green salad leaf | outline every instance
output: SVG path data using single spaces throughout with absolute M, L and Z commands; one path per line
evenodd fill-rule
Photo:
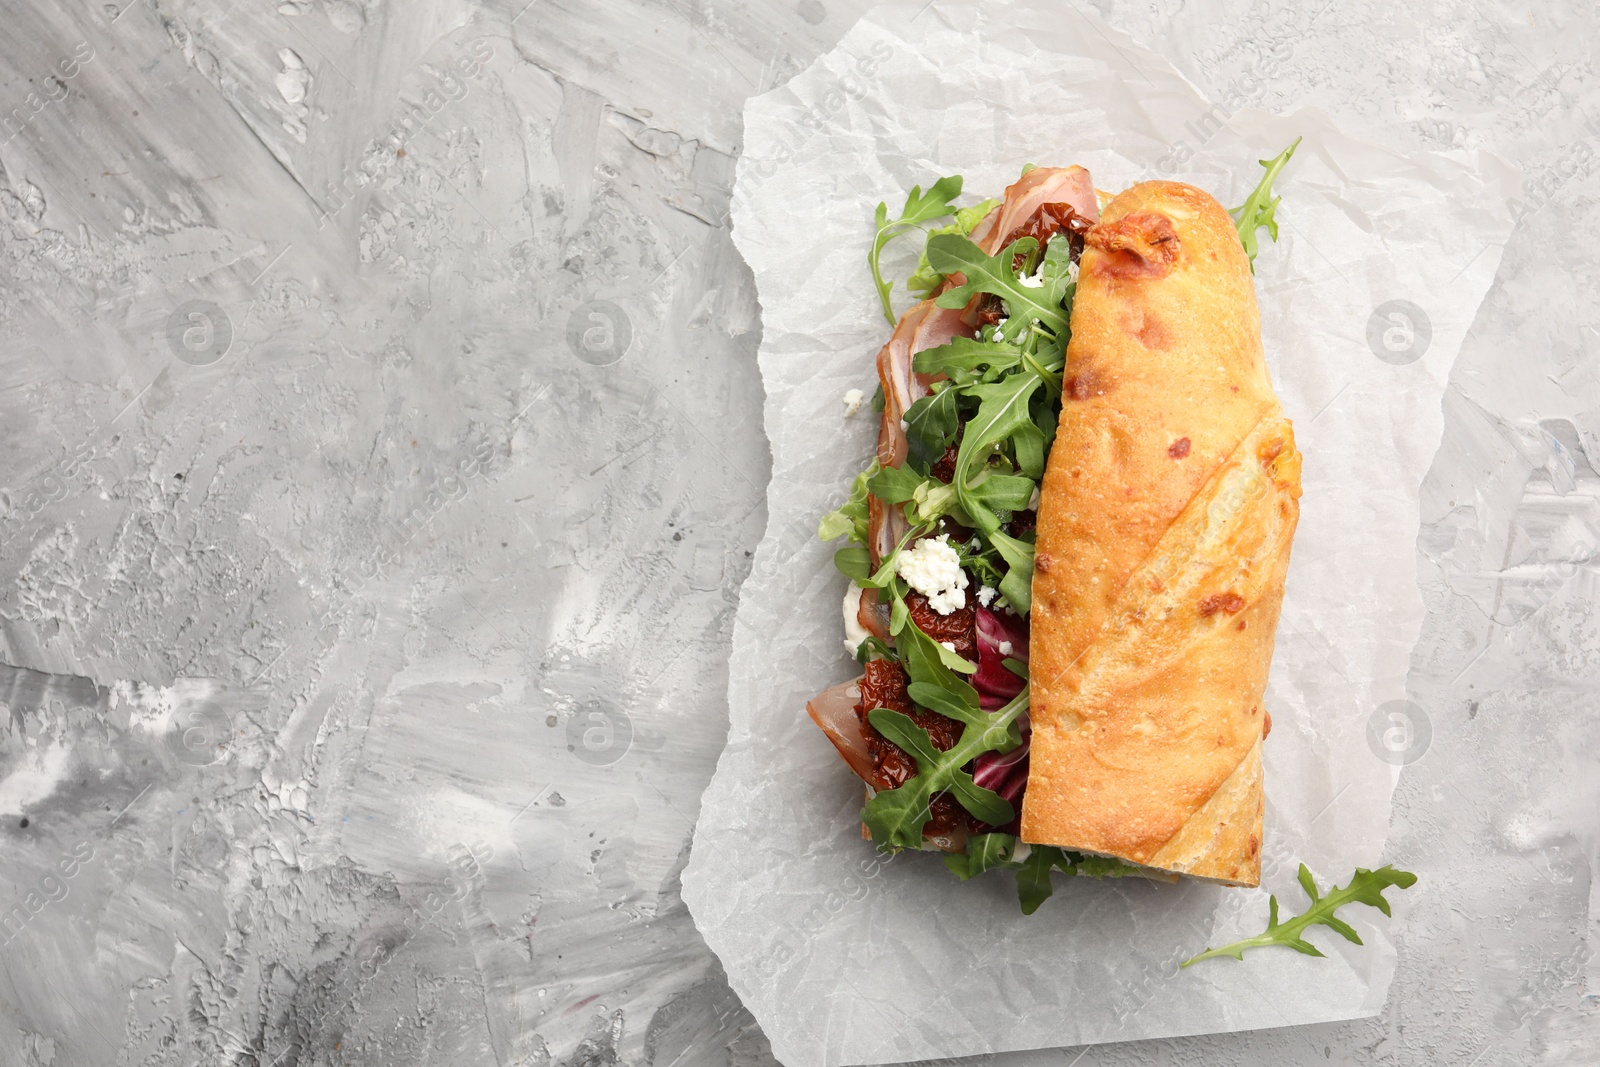
M 955 389 L 943 387 L 915 401 L 907 411 L 905 417 L 908 446 L 908 465 L 919 471 L 926 472 L 943 453 L 955 436 L 959 426 L 958 394 Z
M 1375 871 L 1357 868 L 1349 885 L 1341 888 L 1336 887 L 1325 896 L 1321 896 L 1310 870 L 1302 863 L 1299 868 L 1298 879 L 1312 905 L 1300 915 L 1280 924 L 1276 896 L 1269 896 L 1269 924 L 1264 933 L 1215 949 L 1209 949 L 1183 963 L 1182 968 L 1205 959 L 1226 956 L 1242 960 L 1244 951 L 1270 945 L 1282 945 L 1308 955 L 1321 957 L 1325 954 L 1299 935 L 1312 925 L 1325 925 L 1357 945 L 1363 944 L 1355 930 L 1335 915 L 1339 908 L 1350 903 L 1363 903 L 1377 908 L 1386 915 L 1391 914 L 1389 902 L 1383 896 L 1383 890 L 1393 885 L 1406 890 L 1417 882 L 1417 875 L 1387 865 Z
M 1018 614 L 1026 614 L 1031 611 L 1031 585 L 1035 567 L 1035 547 L 1033 543 L 1016 538 L 997 530 L 990 533 L 990 541 L 1008 565 L 1008 570 L 999 587 L 999 591 Z
M 924 195 L 919 185 L 913 187 L 898 218 L 890 221 L 886 202 L 879 202 L 875 215 L 876 234 L 868 257 L 869 263 L 885 316 L 892 327 L 896 322 L 890 299 L 892 283 L 883 278 L 880 267 L 880 256 L 885 246 L 896 237 L 923 223 L 952 214 L 950 201 L 960 194 L 964 179 L 959 175 L 939 178 Z
M 992 381 L 1002 373 L 1019 365 L 1022 358 L 1022 351 L 1018 346 L 1001 342 L 988 342 L 970 338 L 958 337 L 945 344 L 919 352 L 913 356 L 913 370 L 929 375 L 946 374 L 957 386 L 966 386 L 978 381 Z
M 1030 402 L 1035 392 L 1046 383 L 1032 368 L 1020 368 L 995 382 L 974 384 L 964 390 L 979 399 L 979 409 L 966 426 L 958 452 L 951 484 L 956 487 L 957 496 L 967 513 L 985 534 L 993 535 L 1002 525 L 997 512 L 975 492 L 974 482 L 979 472 L 995 454 L 995 447 L 1019 432 L 1032 439 L 1030 430 L 1033 426 Z M 1023 495 L 1023 506 L 1032 493 L 1033 481 L 1029 479 L 1028 492 Z
M 942 308 L 963 308 L 976 293 L 991 293 L 1005 300 L 1009 319 L 1019 320 L 1019 325 L 1007 331 L 1006 338 L 1012 340 L 1029 321 L 1036 321 L 1063 335 L 1068 330 L 1068 315 L 1060 306 L 1061 293 L 1051 285 L 1032 287 L 1023 284 L 1012 268 L 1015 255 L 1032 255 L 1038 248 L 1038 239 L 1022 236 L 994 256 L 987 256 L 981 248 L 965 236 L 946 234 L 929 237 L 928 258 L 935 268 L 946 274 L 961 273 L 964 278 L 963 284 L 946 289 L 935 301 Z
M 1265 227 L 1273 241 L 1277 241 L 1278 233 L 1275 211 L 1282 198 L 1272 196 L 1273 183 L 1291 157 L 1303 138 L 1298 138 L 1273 160 L 1257 161 L 1267 170 L 1259 184 L 1242 206 L 1229 210 L 1235 218 L 1242 243 L 1253 266 L 1258 250 L 1258 230 Z
M 879 847 L 916 848 L 922 844 L 923 828 L 929 817 L 934 794 L 948 790 L 965 809 L 984 822 L 1000 825 L 1010 822 L 1016 814 L 1011 804 L 999 795 L 976 785 L 964 766 L 986 751 L 1009 751 L 1021 741 L 1011 729 L 1028 704 L 1027 689 L 994 713 L 981 712 L 982 723 L 970 723 L 952 748 L 941 752 L 933 745 L 929 734 L 906 715 L 888 708 L 870 709 L 867 720 L 878 730 L 917 759 L 918 774 L 897 788 L 877 792 L 863 809 L 863 821 Z M 907 656 L 908 673 L 913 673 Z M 973 706 L 978 702 L 973 690 Z
M 954 215 L 954 221 L 948 225 L 930 230 L 929 235 L 951 234 L 968 235 L 988 213 L 1003 202 L 998 198 L 991 198 L 971 207 L 958 209 Z M 919 257 L 917 268 L 906 282 L 906 289 L 925 299 L 945 280 L 945 276 L 933 269 L 928 262 L 926 246 Z
M 827 514 L 819 521 L 818 536 L 822 541 L 830 541 L 848 535 L 854 543 L 866 545 L 869 532 L 868 501 L 869 481 L 879 470 L 879 464 L 875 458 L 869 467 L 855 476 L 849 498 L 841 507 Z

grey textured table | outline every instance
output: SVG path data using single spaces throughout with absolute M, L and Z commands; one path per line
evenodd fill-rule
M 696 932 L 676 890 L 699 798 L 722 743 L 728 624 L 765 519 L 758 306 L 725 224 L 744 99 L 779 83 L 833 44 L 864 8 L 840 1 L 382 4 L 374 0 L 141 0 L 119 4 L 6 4 L 0 43 L 0 359 L 0 530 L 0 1065 L 765 1064 L 772 1055 Z M 1596 16 L 1573 8 L 1445 4 L 1411 15 L 1390 4 L 1337 0 L 1326 7 L 1164 2 L 1100 13 L 1165 55 L 1224 109 L 1320 106 L 1354 133 L 1407 148 L 1489 148 L 1527 171 L 1520 223 L 1457 366 L 1418 545 L 1430 615 L 1413 658 L 1413 687 L 1432 722 L 1431 746 L 1402 776 L 1388 855 L 1423 876 L 1396 925 L 1400 964 L 1384 1013 L 1352 1023 L 1040 1053 L 1017 1061 L 1067 1064 L 1600 1063 L 1600 880 L 1597 558 L 1600 530 L 1600 373 L 1595 354 Z

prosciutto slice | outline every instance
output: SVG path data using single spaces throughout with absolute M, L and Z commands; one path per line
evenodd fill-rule
M 871 781 L 874 776 L 873 763 L 856 709 L 861 696 L 858 678 L 828 688 L 807 703 L 807 713 L 822 730 L 854 772 L 865 781 Z
M 946 344 L 954 337 L 972 337 L 976 330 L 962 322 L 963 310 L 938 308 L 931 299 L 918 303 L 902 316 L 892 336 L 877 355 L 877 366 L 885 400 L 876 455 L 881 465 L 897 467 L 903 464 L 908 451 L 908 442 L 902 422 L 907 411 L 916 400 L 927 394 L 931 378 L 913 371 L 912 361 L 916 353 Z M 874 568 L 891 552 L 907 527 L 897 509 L 889 509 L 875 496 L 869 498 L 869 544 Z
M 1063 168 L 1038 167 L 1023 175 L 1006 190 L 1002 204 L 982 220 L 969 236 L 988 256 L 997 253 L 1017 230 L 1022 229 L 1045 204 L 1064 203 L 1092 222 L 1099 219 L 1098 199 L 1087 170 L 1077 165 Z

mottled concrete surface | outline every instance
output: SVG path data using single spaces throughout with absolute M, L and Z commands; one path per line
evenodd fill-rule
M 766 1064 L 771 1052 L 693 928 L 676 889 L 692 824 L 724 732 L 728 624 L 765 517 L 757 302 L 724 222 L 745 99 L 782 81 L 838 40 L 863 5 L 549 0 L 492 5 L 331 0 L 142 0 L 126 5 L 8 3 L 0 39 L 0 486 L 0 856 L 0 1065 Z M 1412 666 L 1433 742 L 1401 779 L 1389 855 L 1424 877 L 1396 928 L 1400 971 L 1380 1017 L 1333 1025 L 1042 1053 L 1017 1061 L 1067 1064 L 1590 1063 L 1600 1042 L 1596 988 L 1600 638 L 1592 606 L 1600 587 L 1600 371 L 1595 360 L 1596 16 L 1573 5 L 1333 3 L 1302 8 L 1219 0 L 1100 9 L 1109 21 L 1162 53 L 1223 108 L 1321 106 L 1354 134 L 1402 146 L 1489 148 L 1529 173 L 1520 223 L 1458 366 L 1418 544 L 1430 612 Z

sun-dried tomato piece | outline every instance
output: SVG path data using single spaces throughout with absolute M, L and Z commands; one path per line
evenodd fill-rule
M 936 642 L 950 642 L 957 654 L 976 661 L 977 653 L 976 616 L 970 593 L 967 599 L 967 605 L 943 616 L 930 605 L 926 596 L 915 590 L 909 590 L 905 598 L 911 620 L 926 634 Z

